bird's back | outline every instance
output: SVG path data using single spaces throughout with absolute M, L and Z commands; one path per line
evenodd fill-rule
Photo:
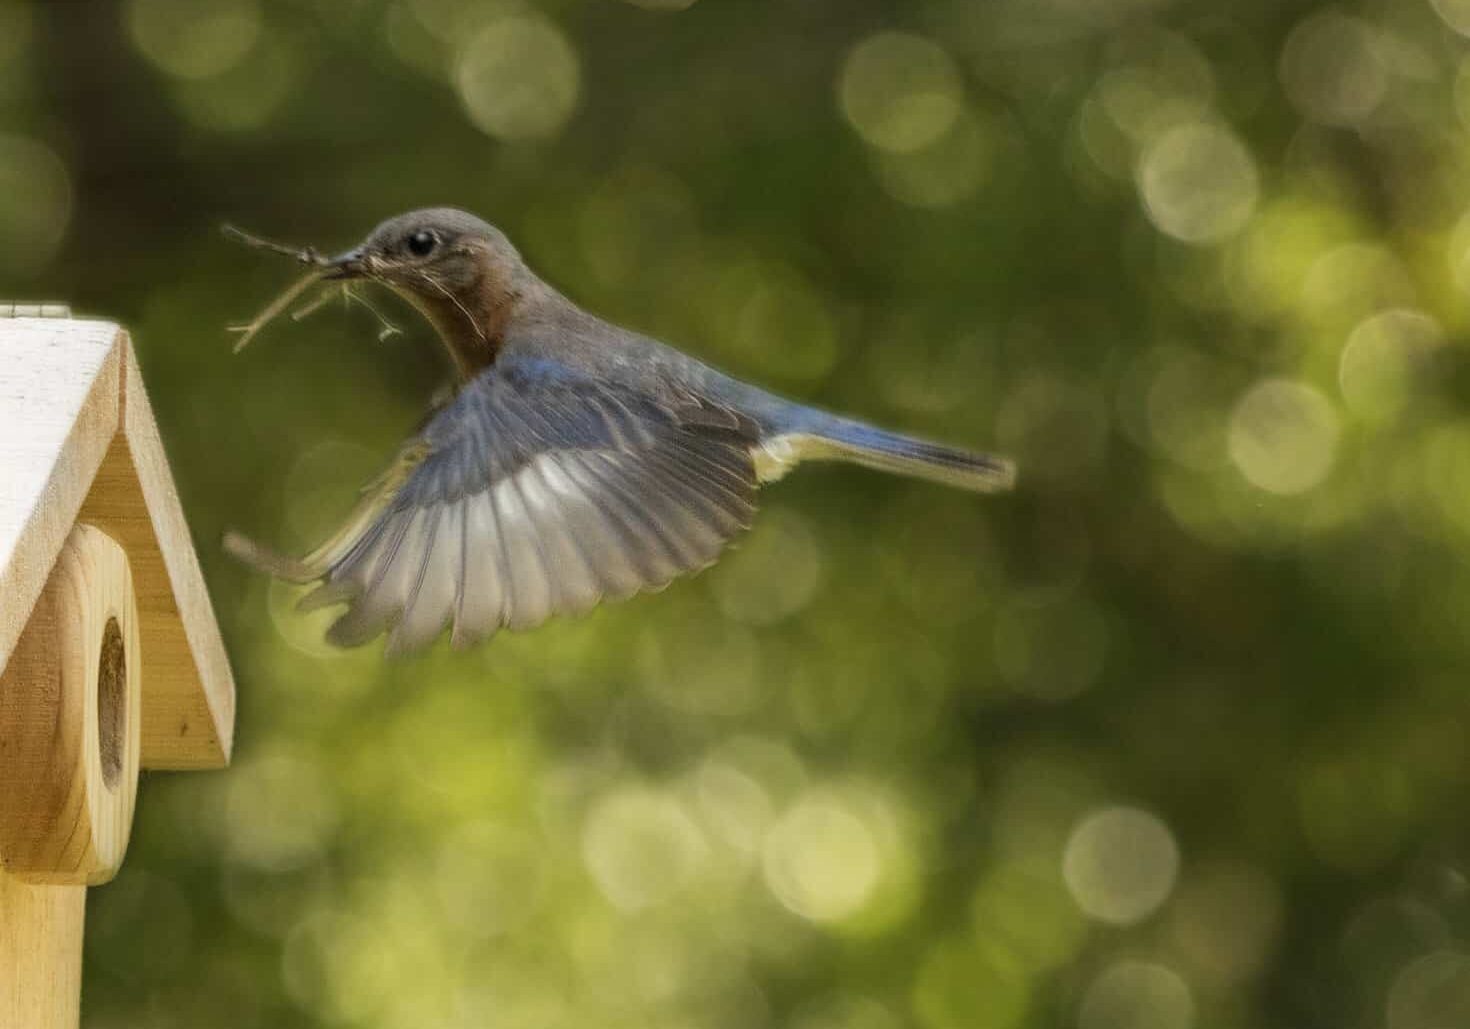
M 775 480 L 804 460 L 834 459 L 984 493 L 1011 488 L 1015 471 L 1008 460 L 898 433 L 801 404 L 742 381 L 654 339 L 606 322 L 548 289 L 545 301 L 517 320 L 515 335 L 506 337 L 506 357 L 548 360 L 597 381 L 616 383 L 674 407 L 689 400 L 737 413 L 741 422 L 755 429 L 748 438 L 760 480 Z
M 762 437 L 808 427 L 821 412 L 742 381 L 667 344 L 600 318 L 555 294 L 514 320 L 503 344 L 502 357 L 548 360 L 601 381 L 608 381 L 648 393 L 652 398 L 671 401 L 690 396 L 740 411 L 759 425 Z

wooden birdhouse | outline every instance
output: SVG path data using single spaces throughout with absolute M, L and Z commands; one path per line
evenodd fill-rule
M 116 324 L 68 318 L 64 308 L 0 304 L 0 1029 L 48 1029 L 78 1025 L 85 890 L 117 874 L 128 843 L 140 769 L 206 769 L 228 763 L 234 715 L 233 679 L 129 337 Z

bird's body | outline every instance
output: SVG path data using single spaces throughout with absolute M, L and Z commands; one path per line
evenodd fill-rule
M 365 642 L 387 629 L 392 650 L 417 649 L 451 625 L 456 645 L 487 637 L 501 627 L 530 628 L 554 614 L 584 612 L 599 600 L 657 587 L 713 562 L 730 538 L 750 524 L 758 484 L 778 478 L 802 459 L 835 458 L 976 490 L 1005 489 L 1014 477 L 1009 462 L 907 437 L 801 405 L 729 376 L 660 342 L 611 324 L 581 309 L 534 275 L 501 233 L 465 212 L 437 208 L 401 216 L 378 227 L 363 246 L 330 262 L 335 277 L 376 279 L 408 298 L 434 326 L 454 360 L 460 382 L 456 395 L 433 413 L 335 537 L 301 560 L 283 559 L 237 536 L 229 541 L 234 553 L 276 575 L 321 585 L 304 603 L 347 603 L 348 609 L 328 633 L 343 646 Z

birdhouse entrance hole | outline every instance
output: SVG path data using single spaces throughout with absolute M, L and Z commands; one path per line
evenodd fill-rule
M 116 617 L 108 617 L 104 632 L 99 659 L 97 716 L 101 768 L 105 787 L 110 792 L 116 790 L 122 769 L 128 717 L 126 651 L 123 636 Z

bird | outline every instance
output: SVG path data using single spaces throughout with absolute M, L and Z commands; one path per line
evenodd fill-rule
M 386 652 L 399 655 L 429 646 L 448 629 L 455 649 L 486 641 L 501 629 L 528 630 L 557 615 L 583 614 L 601 601 L 658 589 L 712 564 L 754 518 L 758 490 L 806 460 L 838 460 L 978 492 L 1007 491 L 1015 481 L 1015 464 L 1003 457 L 918 439 L 782 398 L 663 343 L 590 314 L 535 274 L 503 232 L 473 214 L 453 208 L 426 208 L 384 220 L 356 247 L 328 259 L 310 248 L 295 253 L 323 279 L 380 283 L 407 301 L 433 327 L 455 368 L 452 390 L 426 417 L 335 533 L 303 557 L 289 557 L 231 531 L 225 549 L 261 572 L 314 588 L 300 603 L 304 610 L 345 604 L 325 635 L 330 644 L 354 648 L 387 633 Z

